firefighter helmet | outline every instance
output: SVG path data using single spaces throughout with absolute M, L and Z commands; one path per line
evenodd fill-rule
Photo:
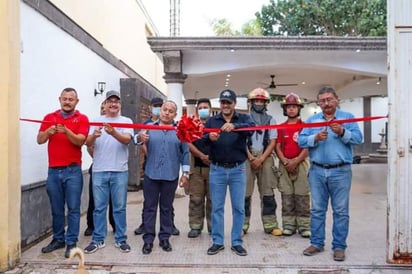
M 286 95 L 282 101 L 281 104 L 282 107 L 286 107 L 288 105 L 296 105 L 301 107 L 302 109 L 304 106 L 298 95 L 294 93 L 290 93 Z
M 251 100 L 258 99 L 265 100 L 268 104 L 270 101 L 270 96 L 268 92 L 265 89 L 261 88 L 257 88 L 253 90 L 248 94 L 248 99 L 249 101 Z

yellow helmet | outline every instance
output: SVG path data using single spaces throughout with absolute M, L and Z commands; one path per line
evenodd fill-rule
M 284 107 L 288 105 L 297 105 L 303 108 L 304 106 L 298 95 L 294 93 L 288 93 L 284 98 L 281 103 L 281 106 Z
M 268 92 L 265 89 L 261 88 L 257 88 L 253 90 L 248 94 L 248 100 L 252 100 L 257 99 L 265 100 L 268 104 L 270 101 L 270 96 Z

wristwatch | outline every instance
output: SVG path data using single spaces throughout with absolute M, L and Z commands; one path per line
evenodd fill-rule
M 189 173 L 187 172 L 183 172 L 183 176 L 189 179 Z

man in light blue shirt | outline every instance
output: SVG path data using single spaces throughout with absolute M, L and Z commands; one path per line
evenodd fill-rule
M 153 244 L 156 234 L 156 219 L 157 209 L 160 208 L 160 230 L 158 234 L 159 244 L 163 251 L 169 252 L 173 250 L 169 241 L 172 231 L 173 224 L 172 219 L 172 211 L 175 192 L 179 181 L 181 186 L 188 183 L 190 165 L 189 162 L 189 146 L 178 139 L 174 130 L 149 130 L 140 132 L 136 141 L 145 143 L 147 147 L 147 155 L 145 167 L 143 187 L 144 202 L 143 209 L 144 234 L 143 236 L 144 244 L 142 250 L 142 254 L 150 254 L 153 248 Z M 159 119 L 153 125 L 170 126 L 174 126 L 174 118 L 177 116 L 177 105 L 172 101 L 166 101 L 161 107 Z M 179 179 L 180 166 L 182 166 L 183 176 Z
M 337 108 L 339 100 L 334 88 L 326 86 L 319 91 L 317 96 L 318 104 L 323 111 L 314 115 L 309 118 L 305 123 L 329 122 L 327 127 L 304 128 L 301 132 L 298 139 L 299 146 L 309 149 L 309 153 L 311 164 L 308 176 L 310 186 L 311 198 L 311 245 L 302 252 L 307 256 L 312 256 L 324 250 L 326 212 L 327 212 L 329 197 L 331 200 L 331 204 L 333 212 L 333 228 L 332 233 L 333 239 L 332 243 L 333 257 L 335 261 L 345 261 L 346 240 L 348 235 L 349 225 L 349 201 L 352 175 L 351 164 L 353 160 L 352 146 L 361 144 L 363 137 L 361 132 L 357 123 L 349 123 L 341 124 L 332 122 L 335 120 L 350 119 L 354 117 L 351 113 L 343 111 Z

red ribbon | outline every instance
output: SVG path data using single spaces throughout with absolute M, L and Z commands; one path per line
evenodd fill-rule
M 116 123 L 110 123 L 111 126 L 121 128 L 127 128 L 151 130 L 176 130 L 177 137 L 183 142 L 192 142 L 201 138 L 204 133 L 215 132 L 220 132 L 220 128 L 205 128 L 200 120 L 193 116 L 188 117 L 185 114 L 178 123 L 176 127 L 172 126 L 168 126 L 144 124 Z M 285 124 L 269 125 L 249 127 L 235 129 L 234 131 L 248 131 L 272 129 L 283 129 L 294 128 L 298 129 L 302 128 L 321 127 L 329 126 L 330 124 L 335 123 L 341 124 L 348 123 L 361 122 L 387 118 L 387 116 L 369 116 L 371 117 L 355 118 L 329 121 L 325 122 L 290 124 Z M 20 121 L 39 123 L 47 123 L 52 124 L 55 122 L 20 118 Z M 89 126 L 103 126 L 103 122 L 89 122 Z

